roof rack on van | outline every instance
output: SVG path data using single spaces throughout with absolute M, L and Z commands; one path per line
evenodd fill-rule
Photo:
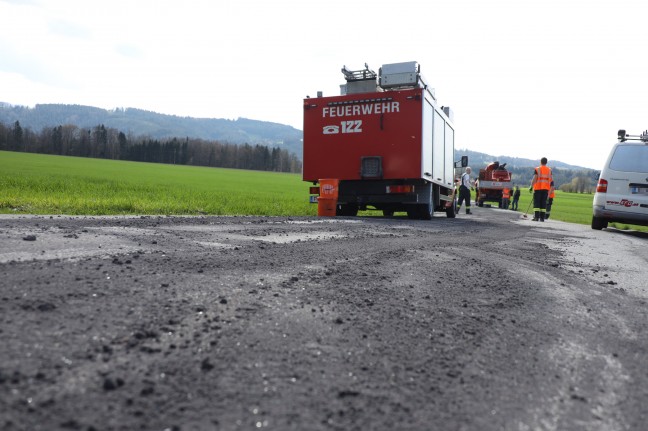
M 624 142 L 628 140 L 638 140 L 643 142 L 648 143 L 648 130 L 644 131 L 641 135 L 631 135 L 627 134 L 625 130 L 621 129 L 619 130 L 618 131 L 618 138 L 620 142 Z

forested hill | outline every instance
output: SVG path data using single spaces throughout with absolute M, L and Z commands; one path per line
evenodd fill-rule
M 148 136 L 154 139 L 174 138 L 196 138 L 236 144 L 260 145 L 280 148 L 295 154 L 301 159 L 302 153 L 302 131 L 286 125 L 242 118 L 236 120 L 183 117 L 163 114 L 132 108 L 108 110 L 88 106 L 56 104 L 37 104 L 32 108 L 12 105 L 0 102 L 0 123 L 12 124 L 18 121 L 22 127 L 26 127 L 38 132 L 45 127 L 53 127 L 70 124 L 82 128 L 93 128 L 99 125 L 120 130 L 125 133 L 141 136 Z

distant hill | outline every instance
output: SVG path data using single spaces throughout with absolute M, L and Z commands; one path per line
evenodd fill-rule
M 455 149 L 455 161 L 465 154 L 469 159 L 469 165 L 474 169 L 479 169 L 484 167 L 489 163 L 496 161 L 507 164 L 507 169 L 520 168 L 536 168 L 539 164 L 539 160 L 513 157 L 500 155 L 501 156 L 496 156 L 484 153 L 473 151 L 466 149 Z M 555 168 L 581 170 L 588 170 L 588 168 L 572 165 L 558 161 L 550 160 L 548 164 L 550 167 Z
M 37 132 L 46 127 L 52 127 L 69 124 L 84 128 L 91 128 L 102 124 L 106 127 L 114 128 L 125 133 L 159 139 L 176 137 L 181 138 L 185 137 L 219 141 L 225 143 L 259 145 L 281 148 L 295 154 L 301 159 L 302 155 L 302 131 L 286 125 L 242 118 L 234 120 L 185 117 L 163 114 L 132 108 L 109 110 L 87 106 L 56 104 L 38 104 L 33 108 L 12 105 L 0 102 L 0 123 L 12 124 L 19 120 L 20 125 Z

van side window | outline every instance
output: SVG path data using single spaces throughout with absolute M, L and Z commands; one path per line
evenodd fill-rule
M 648 172 L 648 145 L 619 145 L 616 150 L 609 165 L 610 169 L 617 171 L 628 172 Z

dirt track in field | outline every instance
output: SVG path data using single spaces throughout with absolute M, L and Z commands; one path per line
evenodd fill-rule
M 95 218 L 0 216 L 0 428 L 4 430 L 435 430 L 642 430 L 648 422 L 648 286 L 648 238 L 645 234 L 603 230 L 553 221 L 539 224 L 510 211 L 475 207 L 476 215 L 418 221 L 401 218 L 116 217 Z

